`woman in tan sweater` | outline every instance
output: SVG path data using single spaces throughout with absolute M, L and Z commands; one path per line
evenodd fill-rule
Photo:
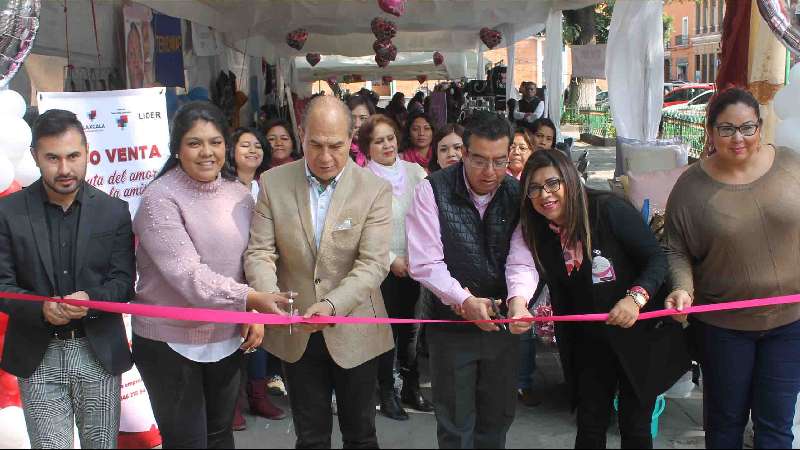
M 708 106 L 707 131 L 710 143 L 709 156 L 686 171 L 675 186 L 667 206 L 666 237 L 674 289 L 665 306 L 681 309 L 692 304 L 711 304 L 800 293 L 800 157 L 790 150 L 762 144 L 759 104 L 748 91 L 731 89 L 717 95 Z M 751 416 L 755 426 L 755 448 L 790 448 L 792 444 L 792 425 L 796 400 L 800 391 L 800 304 L 785 305 L 696 315 L 691 322 L 698 328 L 705 381 L 706 442 L 707 448 L 742 448 L 744 428 Z

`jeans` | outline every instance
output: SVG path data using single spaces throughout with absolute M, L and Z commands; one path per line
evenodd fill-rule
M 279 360 L 261 347 L 254 352 L 247 355 L 247 373 L 248 379 L 252 381 L 257 380 L 264 380 L 276 375 L 280 375 L 281 370 Z
M 133 352 L 137 367 L 149 394 L 155 418 L 163 440 L 163 448 L 235 448 L 232 427 L 235 407 L 239 394 L 243 353 L 238 350 L 230 356 L 216 363 L 196 363 L 182 356 L 170 348 L 168 344 L 143 338 L 133 335 Z
M 533 384 L 533 378 L 536 368 L 536 339 L 533 328 L 520 336 L 520 362 L 517 386 L 518 389 L 523 390 L 531 389 Z
M 755 436 L 754 448 L 791 448 L 793 439 L 792 428 L 796 403 L 800 389 L 800 321 L 768 331 L 752 332 L 730 330 L 704 324 L 704 395 L 706 415 L 706 447 L 710 449 L 725 448 L 741 449 L 743 445 L 743 434 L 749 418 L 753 420 Z
M 399 366 L 404 382 L 413 387 L 418 387 L 420 378 L 417 360 L 417 339 L 419 331 L 419 325 L 411 324 L 393 324 L 392 328 L 395 348 L 379 357 L 378 379 L 380 387 L 384 390 L 391 390 L 394 386 L 394 374 L 395 360 Z M 399 278 L 390 273 L 381 285 L 381 289 L 387 309 L 388 316 L 392 318 L 414 318 L 416 306 L 420 293 L 420 284 L 409 277 Z

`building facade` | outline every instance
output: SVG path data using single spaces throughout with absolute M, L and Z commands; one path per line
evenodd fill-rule
M 665 80 L 670 81 L 703 82 L 714 82 L 718 71 L 722 28 L 725 11 L 725 0 L 672 0 L 664 4 L 664 13 L 672 18 L 672 28 L 669 38 L 666 42 L 665 55 Z

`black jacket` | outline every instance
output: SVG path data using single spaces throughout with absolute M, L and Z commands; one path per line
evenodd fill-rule
M 584 255 L 584 269 L 572 276 L 579 276 L 579 290 L 570 289 L 559 238 L 543 223 L 539 223 L 536 233 L 542 270 L 550 288 L 554 315 L 581 313 L 608 313 L 626 294 L 628 289 L 637 285 L 646 289 L 652 297 L 643 312 L 663 309 L 669 286 L 665 284 L 668 272 L 666 256 L 640 215 L 628 202 L 609 193 L 589 193 L 589 216 L 593 251 L 612 261 L 617 280 L 593 285 L 590 268 L 592 255 Z M 687 371 L 690 363 L 685 339 L 681 325 L 668 318 L 657 320 L 640 321 L 630 329 L 601 325 L 605 336 L 618 357 L 640 400 L 648 401 L 663 393 Z M 556 327 L 556 336 L 566 379 L 570 386 L 574 407 L 577 393 L 576 381 L 574 376 L 576 364 L 574 347 L 576 336 L 583 324 L 559 323 Z M 581 292 L 581 298 L 576 298 L 575 292 Z
M 111 197 L 84 182 L 75 260 L 75 286 L 77 291 L 85 291 L 91 299 L 115 302 L 128 302 L 134 297 L 135 267 L 134 245 L 130 214 L 126 202 Z M 43 186 L 41 180 L 24 190 L 0 200 L 0 291 L 53 297 L 55 289 L 49 234 L 42 197 Z M 41 362 L 52 336 L 52 327 L 44 321 L 41 303 L 0 299 L 0 311 L 10 314 L 0 368 L 16 376 L 25 378 L 31 376 Z M 91 310 L 83 320 L 84 329 L 94 354 L 109 373 L 117 376 L 131 368 L 132 360 L 121 315 Z

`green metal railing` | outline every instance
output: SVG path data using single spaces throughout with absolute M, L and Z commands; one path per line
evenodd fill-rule
M 685 142 L 690 144 L 690 156 L 698 159 L 703 150 L 705 142 L 704 113 L 698 113 L 667 112 L 663 114 L 660 128 L 659 137 L 665 139 L 679 137 Z M 595 110 L 571 108 L 565 108 L 562 112 L 562 124 L 568 124 L 579 125 L 581 134 L 588 134 L 599 137 L 612 139 L 616 137 L 616 130 L 613 123 L 613 118 L 608 110 Z

